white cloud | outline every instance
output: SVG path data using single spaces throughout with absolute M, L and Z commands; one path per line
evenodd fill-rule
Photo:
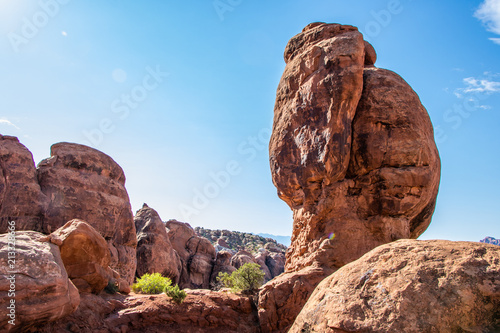
M 491 93 L 500 92 L 500 82 L 492 81 L 485 79 L 478 79 L 471 77 L 467 78 L 464 78 L 463 81 L 467 86 L 462 90 L 465 93 L 472 93 L 476 92 L 481 93 Z
M 500 45 L 500 38 L 489 38 L 490 40 L 499 45 Z
M 6 119 L 0 119 L 0 125 L 5 124 L 13 127 L 19 130 L 20 128 L 14 124 L 10 121 Z
M 488 31 L 492 32 L 500 36 L 500 0 L 486 0 L 481 3 L 479 7 L 474 14 L 475 17 L 482 21 Z M 489 38 L 497 44 L 500 44 L 500 38 Z

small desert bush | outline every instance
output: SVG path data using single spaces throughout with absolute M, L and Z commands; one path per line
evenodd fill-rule
M 163 277 L 160 273 L 151 273 L 153 274 L 146 273 L 138 279 L 136 283 L 132 285 L 132 290 L 137 293 L 150 294 L 158 294 L 164 292 L 165 288 L 170 287 L 172 282 L 171 279 L 167 277 Z
M 265 273 L 260 269 L 260 265 L 255 263 L 246 263 L 230 275 L 227 273 L 219 273 L 217 280 L 225 286 L 225 287 L 230 288 L 234 291 L 249 292 L 253 292 L 259 288 L 263 284 L 264 280 Z
M 178 285 L 174 285 L 176 286 L 169 286 L 165 287 L 164 291 L 166 295 L 172 298 L 175 302 L 179 304 L 183 302 L 183 301 L 187 295 L 185 291 L 180 289 Z

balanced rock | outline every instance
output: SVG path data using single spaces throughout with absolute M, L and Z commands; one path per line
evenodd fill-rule
M 137 232 L 137 271 L 136 276 L 139 277 L 146 273 L 160 273 L 164 276 L 170 278 L 174 284 L 178 283 L 182 267 L 179 256 L 173 248 L 167 233 L 165 226 L 157 212 L 153 209 L 144 204 L 142 209 L 138 210 L 134 218 L 135 225 Z
M 400 240 L 396 242 L 378 247 L 356 261 L 344 266 L 319 284 L 298 316 L 290 332 L 406 332 L 410 333 L 425 332 L 496 332 L 500 330 L 500 247 L 481 243 L 464 242 Z
M 82 221 L 76 219 L 70 221 L 50 235 L 51 242 L 60 246 L 61 257 L 69 277 L 80 291 L 87 291 L 88 286 L 93 293 L 97 294 L 105 288 L 112 277 L 108 272 L 108 267 L 111 261 L 110 254 L 106 241 L 97 231 L 88 224 Z
M 8 223 L 14 221 L 16 230 L 30 230 L 42 232 L 43 213 L 47 205 L 47 199 L 41 190 L 37 180 L 35 164 L 31 153 L 16 137 L 0 135 L 0 179 L 0 233 L 7 233 L 8 227 Z
M 76 310 L 80 302 L 78 290 L 69 279 L 62 260 L 58 246 L 47 241 L 47 236 L 33 231 L 18 231 L 15 235 L 15 245 L 10 243 L 9 234 L 0 234 L 0 274 L 2 278 L 0 282 L 0 331 L 5 332 L 12 331 L 29 331 L 34 325 L 53 321 L 70 314 Z M 12 306 L 11 300 L 15 300 L 14 307 L 15 326 L 10 324 L 8 314 L 12 313 L 8 306 Z M 15 252 L 15 256 L 10 256 L 8 252 Z
M 393 72 L 374 67 L 376 54 L 355 27 L 336 24 L 312 23 L 290 40 L 285 51 L 286 67 L 277 91 L 273 128 L 269 150 L 273 182 L 278 190 L 278 194 L 291 208 L 294 216 L 292 242 L 286 254 L 286 274 L 277 281 L 271 281 L 272 288 L 263 287 L 259 302 L 263 331 L 286 331 L 314 288 L 302 271 L 310 266 L 314 275 L 311 280 L 318 281 L 322 269 L 324 277 L 376 247 L 403 238 L 416 238 L 428 227 L 434 210 L 440 177 L 440 162 L 429 117 L 417 95 L 403 79 Z M 285 281 L 287 277 L 293 281 L 298 280 L 307 290 L 297 288 Z M 272 323 L 266 318 L 281 318 Z
M 210 286 L 211 274 L 215 259 L 215 249 L 211 242 L 205 238 L 197 236 L 193 228 L 187 223 L 180 222 L 175 220 L 170 220 L 165 224 L 168 230 L 167 234 L 174 249 L 179 256 L 182 266 L 179 282 L 179 287 L 184 288 L 199 289 L 197 288 L 208 289 Z
M 44 216 L 44 226 L 48 234 L 64 225 L 68 220 L 77 219 L 85 221 L 98 231 L 106 240 L 111 253 L 111 267 L 119 272 L 123 278 L 132 283 L 136 269 L 136 233 L 129 199 L 125 186 L 125 176 L 122 169 L 112 158 L 101 152 L 89 147 L 72 143 L 59 143 L 51 146 L 51 157 L 40 162 L 37 169 L 39 184 L 44 194 L 49 198 L 50 202 Z

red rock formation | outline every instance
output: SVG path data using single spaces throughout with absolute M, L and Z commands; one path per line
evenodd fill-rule
M 174 284 L 179 283 L 180 274 L 182 269 L 182 265 L 179 256 L 173 248 L 168 236 L 165 226 L 157 212 L 153 209 L 144 204 L 142 209 L 137 212 L 134 218 L 135 225 L 137 232 L 137 271 L 136 276 L 139 277 L 146 273 L 160 273 L 164 276 L 171 278 Z
M 259 264 L 261 268 L 261 269 L 265 274 L 264 279 L 265 277 L 265 282 L 269 281 L 274 277 L 269 268 L 267 264 L 268 260 L 269 262 L 271 258 L 269 255 L 268 251 L 265 250 L 261 250 L 255 257 L 255 262 Z
M 35 165 L 31 152 L 23 145 L 19 141 L 16 137 L 0 135 L 0 233 L 7 233 L 8 222 L 15 221 L 17 231 L 26 230 L 43 231 L 42 225 L 43 213 L 47 205 L 47 199 L 41 190 L 36 177 L 36 172 Z
M 136 269 L 136 233 L 128 195 L 124 186 L 125 182 L 125 176 L 122 169 L 112 158 L 101 152 L 86 146 L 70 143 L 59 143 L 51 146 L 51 157 L 40 162 L 37 170 L 39 183 L 43 192 L 49 199 L 50 203 L 44 217 L 44 226 L 48 234 L 63 225 L 69 220 L 78 219 L 85 221 L 97 230 L 106 240 L 111 253 L 111 267 L 119 272 L 128 282 L 132 283 Z
M 265 263 L 267 266 L 271 274 L 272 278 L 274 278 L 278 276 L 284 272 L 285 263 L 286 259 L 284 254 L 280 253 L 270 253 L 266 258 Z
M 257 263 L 254 257 L 251 253 L 247 251 L 241 250 L 236 253 L 231 259 L 231 265 L 237 269 L 247 263 Z
M 187 223 L 179 222 L 174 220 L 170 220 L 165 224 L 168 230 L 167 234 L 174 249 L 180 257 L 182 265 L 181 275 L 179 281 L 180 288 L 190 288 L 195 289 L 199 288 L 206 289 L 210 288 L 210 280 L 216 254 L 214 246 L 205 238 L 197 236 L 193 228 Z
M 416 238 L 426 229 L 430 222 L 438 192 L 440 164 L 430 120 L 417 95 L 406 82 L 393 72 L 375 68 L 376 53 L 355 27 L 335 24 L 312 23 L 290 40 L 285 51 L 286 67 L 277 91 L 273 129 L 270 145 L 270 161 L 273 180 L 279 195 L 292 209 L 294 218 L 292 243 L 287 253 L 286 274 L 263 288 L 260 297 L 259 310 L 264 331 L 286 331 L 315 287 L 311 281 L 319 282 L 322 269 L 324 277 L 379 245 L 403 238 Z M 286 280 L 297 281 L 303 288 L 296 288 Z M 313 274 L 308 282 L 307 271 Z M 268 318 L 281 318 L 275 322 Z
M 217 239 L 217 245 L 222 246 L 220 247 L 228 248 L 229 246 L 226 241 L 222 238 L 218 238 L 220 239 Z
M 88 224 L 82 221 L 76 219 L 70 221 L 50 235 L 50 241 L 58 245 L 60 249 L 62 259 L 69 277 L 80 292 L 89 290 L 97 294 L 107 286 L 109 281 L 113 276 L 108 272 L 111 259 L 109 250 L 105 239 L 93 228 Z
M 187 290 L 187 296 L 182 304 L 175 303 L 167 295 L 131 295 L 126 297 L 119 295 L 105 295 L 101 297 L 90 294 L 82 295 L 82 303 L 75 313 L 59 321 L 38 327 L 37 331 L 42 333 L 65 332 L 68 328 L 73 332 L 91 333 L 100 332 L 138 332 L 153 333 L 160 332 L 183 333 L 228 333 L 232 332 L 251 333 L 260 332 L 257 314 L 249 297 L 228 293 L 203 290 Z
M 0 274 L 2 278 L 0 282 L 0 331 L 4 332 L 13 331 L 27 331 L 35 325 L 53 321 L 66 316 L 76 310 L 80 302 L 78 290 L 69 279 L 61 258 L 59 247 L 47 241 L 47 237 L 40 233 L 32 231 L 17 231 L 15 237 L 15 262 L 9 262 L 9 238 L 8 234 L 0 234 Z M 6 315 L 11 312 L 8 308 L 11 299 L 15 299 L 15 327 L 7 323 L 11 319 Z M 13 275 L 15 276 L 15 280 L 7 280 Z M 10 296 L 11 291 L 15 293 L 15 298 Z M 9 272 L 15 271 L 16 275 Z M 15 265 L 10 268 L 10 264 Z
M 219 285 L 219 283 L 217 280 L 219 273 L 226 273 L 230 274 L 237 269 L 231 265 L 231 261 L 232 255 L 229 251 L 219 251 L 216 255 L 215 263 L 212 271 L 211 280 L 211 286 L 215 287 Z
M 497 332 L 500 328 L 500 247 L 471 242 L 429 241 L 402 240 L 376 248 L 358 260 L 343 267 L 319 284 L 298 316 L 290 332 L 405 332 L 409 333 L 426 332 Z

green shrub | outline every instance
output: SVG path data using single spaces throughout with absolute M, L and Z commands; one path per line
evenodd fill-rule
M 255 263 L 246 263 L 230 275 L 227 273 L 219 273 L 217 280 L 225 286 L 225 287 L 230 288 L 234 291 L 253 292 L 259 288 L 263 284 L 264 280 L 265 273 L 260 269 L 260 265 Z
M 185 291 L 180 289 L 178 285 L 174 285 L 176 286 L 167 286 L 164 291 L 166 295 L 172 298 L 175 302 L 179 304 L 183 302 L 183 301 L 187 295 Z
M 233 281 L 231 275 L 226 272 L 222 273 L 223 272 L 219 272 L 217 277 L 216 279 L 217 283 L 214 285 L 214 289 L 217 290 L 219 290 L 223 288 L 229 288 L 233 289 Z
M 142 293 L 147 294 L 158 294 L 164 291 L 166 287 L 169 287 L 172 283 L 170 278 L 164 277 L 159 273 L 153 273 L 151 274 L 147 273 L 138 279 L 136 283 L 131 286 L 134 292 Z
M 114 294 L 118 293 L 119 289 L 118 283 L 114 279 L 110 279 L 112 280 L 109 280 L 107 285 L 104 290 L 104 291 L 109 294 Z

